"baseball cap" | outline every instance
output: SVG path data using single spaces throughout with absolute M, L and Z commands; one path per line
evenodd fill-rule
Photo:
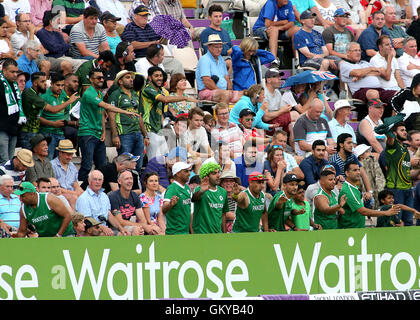
M 137 162 L 140 158 L 140 156 L 136 156 L 128 152 L 125 152 L 118 156 L 118 160 L 122 162 L 125 161 L 130 161 Z
M 100 21 L 102 22 L 106 20 L 110 20 L 119 21 L 122 19 L 119 17 L 114 16 L 113 14 L 108 11 L 105 11 L 100 17 Z
M 360 144 L 355 147 L 353 151 L 354 155 L 358 158 L 361 155 L 367 151 L 373 150 L 372 149 L 372 147 L 365 144 Z
M 286 174 L 283 179 L 283 183 L 293 182 L 294 181 L 298 182 L 300 181 L 295 174 Z
M 32 151 L 31 151 L 27 149 L 22 149 L 17 152 L 16 156 L 18 159 L 24 166 L 29 167 L 33 167 L 34 165 L 33 156 Z
M 168 159 L 174 159 L 175 157 L 179 157 L 181 160 L 182 161 L 186 162 L 187 161 L 188 153 L 186 149 L 182 147 L 174 147 L 170 152 L 165 155 Z
M 148 15 L 150 14 L 149 11 L 147 7 L 143 5 L 139 5 L 134 11 L 134 14 L 143 15 Z
M 256 172 L 252 172 L 250 175 L 249 174 L 248 181 L 264 181 L 268 180 L 265 175 L 264 175 L 260 172 L 254 171 Z
M 173 165 L 172 169 L 172 173 L 174 176 L 179 172 L 185 169 L 190 169 L 192 168 L 192 164 L 189 164 L 185 162 L 180 161 L 182 162 L 177 162 Z
M 308 19 L 316 17 L 316 14 L 309 10 L 306 10 L 301 13 L 300 17 L 301 21 L 303 19 Z
M 335 116 L 337 110 L 342 109 L 340 108 L 350 107 L 352 111 L 353 110 L 355 109 L 354 107 L 350 105 L 349 101 L 347 100 L 341 99 L 343 100 L 338 100 L 334 103 L 334 107 L 333 116 Z
M 338 8 L 334 13 L 334 17 L 346 16 L 350 16 L 350 13 L 343 8 Z
M 239 118 L 241 118 L 245 116 L 251 115 L 251 114 L 255 117 L 256 115 L 257 114 L 250 109 L 248 108 L 241 110 L 239 114 Z
M 375 107 L 380 107 L 386 105 L 379 99 L 372 99 L 368 100 L 368 107 L 372 106 Z
M 268 79 L 266 78 L 280 77 L 284 75 L 284 72 L 280 72 L 279 70 L 274 68 L 271 68 L 267 70 L 265 74 L 265 78 Z
M 36 189 L 34 185 L 30 182 L 22 182 L 19 186 L 17 190 L 14 191 L 14 194 L 18 195 L 22 195 L 26 193 L 31 193 L 36 192 Z
M 93 218 L 92 217 L 88 217 L 84 219 L 85 227 L 85 231 L 90 228 L 94 226 L 100 225 L 101 223 Z

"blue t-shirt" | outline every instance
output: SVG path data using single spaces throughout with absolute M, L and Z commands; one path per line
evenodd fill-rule
M 310 33 L 307 32 L 301 29 L 294 35 L 293 42 L 297 50 L 302 48 L 307 47 L 311 53 L 316 54 L 322 54 L 322 47 L 326 45 L 324 40 L 322 36 L 318 31 L 314 30 Z M 301 66 L 308 58 L 299 51 L 299 60 Z
M 226 64 L 222 56 L 218 56 L 218 61 L 213 57 L 209 51 L 201 57 L 198 63 L 196 70 L 196 78 L 198 91 L 205 89 L 205 86 L 201 76 L 207 76 L 212 77 L 210 76 L 216 75 L 219 79 L 216 84 L 218 88 L 225 90 L 227 89 L 227 82 L 225 78 L 228 74 Z
M 293 6 L 294 5 L 299 13 L 301 14 L 303 11 L 308 10 L 309 10 L 317 5 L 316 4 L 314 0 L 289 0 L 290 3 L 291 1 Z
M 35 60 L 29 61 L 24 53 L 17 59 L 18 68 L 23 71 L 28 73 L 31 75 L 36 72 L 40 72 L 39 71 L 37 64 Z M 32 83 L 29 79 L 26 83 L 25 88 L 30 88 L 32 87 Z
M 261 10 L 257 20 L 253 27 L 253 31 L 261 27 L 265 27 L 265 19 L 268 19 L 272 21 L 277 21 L 286 20 L 290 22 L 295 21 L 295 17 L 292 4 L 290 0 L 286 5 L 281 7 L 277 7 L 277 0 L 268 0 L 265 4 Z
M 218 34 L 223 42 L 224 42 L 222 51 L 221 55 L 223 56 L 227 56 L 228 55 L 227 51 L 232 48 L 232 43 L 229 35 L 227 31 L 223 29 L 219 31 L 210 27 L 205 28 L 200 35 L 200 42 L 204 52 L 204 54 L 206 54 L 208 49 L 206 45 L 203 43 L 207 43 L 209 35 L 214 34 Z
M 378 46 L 377 48 L 376 42 L 379 36 L 378 32 L 377 32 L 373 26 L 374 25 L 371 25 L 361 33 L 357 41 L 360 45 L 361 49 L 361 60 L 364 60 L 369 62 L 371 58 L 366 54 L 366 50 L 372 49 L 376 51 L 379 51 Z M 382 29 L 382 35 L 387 35 L 391 37 L 392 38 L 388 32 L 384 29 Z

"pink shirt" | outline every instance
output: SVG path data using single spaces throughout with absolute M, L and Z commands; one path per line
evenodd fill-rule
M 31 9 L 31 13 L 30 18 L 31 16 L 31 22 L 36 26 L 43 26 L 43 22 L 42 21 L 44 14 L 45 11 L 47 11 L 51 10 L 52 6 L 52 0 L 29 0 L 30 5 Z

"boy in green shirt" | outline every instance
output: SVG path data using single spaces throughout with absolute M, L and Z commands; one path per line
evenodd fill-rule
M 400 209 L 395 206 L 386 211 L 379 211 L 366 208 L 364 206 L 362 195 L 358 186 L 360 183 L 360 170 L 359 165 L 355 162 L 348 162 L 345 166 L 344 170 L 346 177 L 346 179 L 339 193 L 339 200 L 344 194 L 347 199 L 343 207 L 345 213 L 338 218 L 338 229 L 351 228 L 365 228 L 365 216 L 389 216 L 397 214 Z
M 192 193 L 187 183 L 188 183 L 192 165 L 182 162 L 176 162 L 172 168 L 172 173 L 174 180 L 168 187 L 165 193 L 163 202 L 162 211 L 166 218 L 167 225 L 166 230 L 166 235 L 183 234 L 189 234 L 192 217 L 191 212 L 191 203 Z
M 200 171 L 200 175 L 201 181 L 200 186 L 196 187 L 191 201 L 194 203 L 194 210 L 192 227 L 194 233 L 226 233 L 226 214 L 229 210 L 227 191 L 219 186 L 220 182 L 220 165 L 214 162 L 209 162 L 201 166 Z
M 311 226 L 315 230 L 322 230 L 322 226 L 319 224 L 315 224 L 311 217 L 311 208 L 309 202 L 305 200 L 305 187 L 299 183 L 298 188 L 296 195 L 293 196 L 293 200 L 291 214 L 288 219 L 291 219 L 295 226 L 296 226 L 295 231 L 309 231 Z

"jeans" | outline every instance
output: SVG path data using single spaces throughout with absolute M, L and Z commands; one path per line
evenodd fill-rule
M 107 164 L 106 157 L 106 147 L 104 142 L 94 136 L 79 136 L 79 145 L 82 157 L 81 164 L 78 175 L 78 181 L 87 181 L 88 175 L 92 167 L 92 163 L 94 163 L 96 169 L 97 169 Z
M 407 190 L 394 189 L 390 189 L 394 194 L 394 203 L 397 204 L 404 204 L 409 207 L 413 208 L 414 202 L 413 192 L 411 188 Z M 408 211 L 402 210 L 401 210 L 399 214 L 398 213 L 399 218 L 403 221 L 405 226 L 412 226 L 413 224 L 413 213 Z
M 6 132 L 2 131 L 0 131 L 0 164 L 2 164 L 6 162 L 12 158 L 14 156 L 17 139 L 17 136 L 10 135 Z
M 46 137 L 51 137 L 52 140 L 48 146 L 48 158 L 51 160 L 58 156 L 58 152 L 56 149 L 60 141 L 65 139 L 66 138 L 62 135 L 52 133 L 40 132 L 42 134 Z
M 117 151 L 119 155 L 125 152 L 129 152 L 135 156 L 141 156 L 137 162 L 136 166 L 136 170 L 140 177 L 143 163 L 144 153 L 144 141 L 143 136 L 141 132 L 135 132 L 137 133 L 125 134 L 119 136 L 121 144 L 121 147 Z
M 26 149 L 31 150 L 32 148 L 30 141 L 31 141 L 32 137 L 33 137 L 39 134 L 38 133 L 26 132 L 22 132 L 24 131 L 20 132 L 20 139 L 21 147 Z

